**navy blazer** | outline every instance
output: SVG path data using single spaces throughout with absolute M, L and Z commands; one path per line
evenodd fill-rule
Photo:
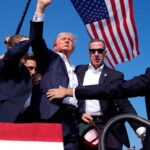
M 140 96 L 146 96 L 146 105 L 148 120 L 150 120 L 150 68 L 147 68 L 145 74 L 141 74 L 143 75 L 136 76 L 129 80 L 118 82 L 114 82 L 116 81 L 111 82 L 106 85 L 99 85 L 83 86 L 77 87 L 75 91 L 75 96 L 76 94 L 77 99 L 95 99 L 93 98 L 100 99 L 102 98 L 107 99 L 122 98 Z M 144 150 L 149 150 L 150 148 L 150 131 L 148 127 L 147 130 L 146 138 L 144 144 Z
M 115 99 L 112 101 L 111 102 L 101 98 L 100 100 L 100 104 L 103 114 L 104 112 L 104 117 L 106 121 L 119 114 L 129 113 L 136 114 L 137 114 L 135 110 L 127 99 L 123 99 L 117 100 Z M 106 66 L 105 65 L 102 71 L 101 76 L 99 80 L 99 84 L 105 85 L 113 80 L 120 82 L 119 80 L 123 80 L 123 75 L 121 72 L 114 70 L 113 70 Z M 113 132 L 118 140 L 123 144 L 124 144 L 127 146 L 129 146 L 129 140 L 127 134 L 127 132 L 123 123 L 117 123 L 113 128 Z M 80 85 L 83 85 L 83 82 L 85 74 L 88 68 L 88 65 L 80 65 L 76 67 L 76 71 Z M 85 111 L 85 101 L 81 100 L 79 100 L 79 110 L 80 114 L 83 114 Z M 140 127 L 137 123 L 131 122 L 129 122 L 133 129 L 135 130 L 139 127 Z M 93 91 L 95 90 L 94 88 Z M 90 92 L 91 94 L 91 91 Z
M 35 114 L 37 118 L 42 119 L 48 119 L 52 117 L 58 110 L 59 109 L 63 99 L 59 100 L 57 100 L 49 101 L 46 96 L 46 91 L 47 93 L 48 89 L 54 88 L 58 88 L 59 86 L 68 87 L 69 80 L 66 67 L 63 60 L 61 58 L 58 54 L 53 51 L 49 49 L 48 49 L 42 36 L 43 36 L 43 22 L 31 22 L 30 36 L 32 43 L 32 49 L 37 62 L 37 66 L 38 72 L 42 75 L 42 79 L 40 83 L 39 90 L 36 95 L 33 96 L 36 97 L 32 99 L 34 99 L 32 102 L 35 110 Z
M 31 41 L 23 41 L 25 42 L 21 42 L 13 47 L 13 48 L 7 50 L 3 59 L 0 60 L 0 122 L 15 122 L 16 119 L 22 110 L 24 106 L 25 102 L 31 93 L 32 89 L 32 83 L 28 69 L 24 66 L 25 65 L 20 64 L 20 58 L 29 50 L 30 42 Z

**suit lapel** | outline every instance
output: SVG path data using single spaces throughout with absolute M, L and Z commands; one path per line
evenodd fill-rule
M 99 79 L 99 84 L 104 84 L 104 83 L 107 79 L 107 78 L 109 75 L 109 73 L 107 68 L 104 64 L 104 67 L 103 67 L 101 75 Z M 108 101 L 104 101 L 100 100 L 100 102 L 99 100 L 100 106 L 102 110 L 103 111 L 107 111 L 108 109 Z
M 101 84 L 103 84 L 106 79 L 107 79 L 108 75 L 108 71 L 106 66 L 104 66 L 104 68 L 102 70 L 101 77 L 100 75 L 99 82 Z
M 78 79 L 79 85 L 83 85 L 83 83 L 86 71 L 88 70 L 88 65 L 83 65 L 85 66 L 80 66 L 76 67 L 75 73 L 76 73 Z M 85 112 L 85 101 L 81 100 L 79 100 L 78 104 L 80 107 L 79 112 L 82 113 L 80 112 Z
M 83 85 L 83 83 L 86 71 L 88 70 L 88 65 L 84 65 L 86 66 L 79 67 L 76 71 L 77 76 L 79 84 L 79 85 Z

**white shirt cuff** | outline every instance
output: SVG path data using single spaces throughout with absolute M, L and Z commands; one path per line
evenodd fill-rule
M 44 20 L 44 14 L 42 13 L 35 13 L 33 17 L 33 20 L 31 21 L 36 22 L 43 22 Z
M 76 98 L 75 93 L 75 88 L 73 88 L 73 98 L 77 99 Z
M 136 133 L 138 136 L 139 137 L 143 134 L 147 133 L 146 132 L 146 128 L 144 127 L 138 127 L 140 128 L 136 129 Z

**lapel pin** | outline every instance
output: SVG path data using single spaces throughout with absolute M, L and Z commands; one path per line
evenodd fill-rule
M 104 75 L 106 78 L 108 74 L 106 73 Z

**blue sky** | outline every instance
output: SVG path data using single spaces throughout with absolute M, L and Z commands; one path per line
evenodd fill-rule
M 47 8 L 46 12 L 44 30 L 44 36 L 46 40 L 48 47 L 52 47 L 52 44 L 56 36 L 59 32 L 66 31 L 72 32 L 77 38 L 76 44 L 75 51 L 71 58 L 73 64 L 75 65 L 88 63 L 89 61 L 87 53 L 87 46 L 89 41 L 89 37 L 81 20 L 77 14 L 70 1 L 71 0 L 53 0 L 52 5 Z M 149 67 L 150 63 L 149 56 L 150 58 L 150 37 L 149 39 L 150 31 L 150 20 L 148 16 L 149 12 L 150 0 L 141 1 L 143 0 L 133 0 L 134 9 L 134 13 L 139 42 L 139 49 L 141 54 L 129 62 L 126 62 L 117 66 L 116 69 L 124 73 L 126 79 L 129 79 L 136 75 L 144 73 L 146 68 Z M 6 0 L 1 2 L 0 9 L 0 16 L 1 20 L 0 27 L 1 31 L 0 32 L 0 48 L 1 46 L 0 54 L 3 54 L 5 52 L 6 48 L 3 42 L 4 37 L 14 34 L 16 30 L 19 21 L 22 15 L 26 2 L 26 0 Z M 28 35 L 29 31 L 29 25 L 30 25 L 29 21 L 31 20 L 35 10 L 36 0 L 32 0 L 26 17 L 20 33 L 23 34 Z M 137 97 L 135 98 L 129 99 L 137 111 L 139 115 L 145 118 L 147 118 L 145 108 L 144 97 Z M 135 145 L 140 148 L 140 141 L 129 127 L 128 128 L 131 145 Z

